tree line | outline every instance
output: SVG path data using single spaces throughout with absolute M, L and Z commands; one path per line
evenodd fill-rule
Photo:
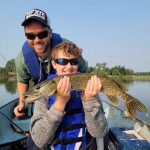
M 119 66 L 115 66 L 111 68 L 109 68 L 107 67 L 107 63 L 97 63 L 95 67 L 92 67 L 92 66 L 88 68 L 88 72 L 92 72 L 97 74 L 104 75 L 120 76 L 124 76 L 126 75 L 130 76 L 134 75 L 135 77 L 135 75 L 140 76 L 149 76 L 150 74 L 150 72 L 135 72 L 134 70 L 126 68 L 123 66 L 117 65 Z
M 144 76 L 150 76 L 150 72 L 135 72 L 134 70 L 126 68 L 123 66 L 117 65 L 119 66 L 115 66 L 111 68 L 107 67 L 107 63 L 98 63 L 94 66 L 90 66 L 88 69 L 89 74 L 90 73 L 94 73 L 102 75 L 106 75 L 119 76 L 129 75 L 133 76 L 131 75 Z M 15 61 L 16 60 L 12 59 L 10 60 L 6 63 L 5 67 L 0 67 L 0 73 L 1 77 L 3 74 L 4 76 L 9 75 L 15 75 L 16 71 L 15 65 Z
M 0 75 L 3 76 L 11 75 L 15 75 L 16 73 L 15 61 L 16 60 L 12 59 L 8 61 L 7 62 L 5 66 L 6 67 L 0 67 Z

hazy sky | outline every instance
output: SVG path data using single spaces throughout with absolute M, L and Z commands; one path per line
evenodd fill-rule
M 118 65 L 124 66 L 135 71 L 139 71 L 146 72 L 150 71 L 150 0 L 10 0 L 1 1 L 0 8 L 0 66 L 4 66 L 6 64 L 6 60 L 9 60 L 16 57 L 19 52 L 21 51 L 22 45 L 26 39 L 25 38 L 23 28 L 21 24 L 23 20 L 25 13 L 29 10 L 33 8 L 38 8 L 46 11 L 50 19 L 51 25 L 53 32 L 59 33 L 63 37 L 68 39 L 74 42 L 83 49 L 84 58 L 88 60 L 89 66 L 95 66 L 96 63 L 101 63 L 106 62 L 109 68 Z

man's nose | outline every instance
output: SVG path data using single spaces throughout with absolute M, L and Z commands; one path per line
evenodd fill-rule
M 42 39 L 38 38 L 38 37 L 37 35 L 34 40 L 35 41 L 40 41 Z

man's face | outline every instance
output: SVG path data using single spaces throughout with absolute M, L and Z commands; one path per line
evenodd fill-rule
M 49 48 L 50 50 L 50 43 L 51 33 L 49 29 L 41 24 L 37 22 L 32 22 L 32 23 L 26 26 L 25 28 L 25 32 L 27 39 L 27 40 L 29 44 L 35 51 L 39 56 L 42 56 Z

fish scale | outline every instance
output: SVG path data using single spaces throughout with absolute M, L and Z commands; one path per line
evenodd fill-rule
M 58 82 L 65 76 L 66 76 L 70 77 L 71 85 L 71 89 L 74 90 L 79 90 L 79 89 L 84 91 L 86 87 L 88 82 L 94 74 L 88 73 L 80 73 L 76 74 L 71 74 L 63 75 L 51 78 L 52 79 L 48 79 L 35 86 L 28 92 L 27 97 L 25 100 L 25 103 L 30 103 L 35 101 L 43 97 L 52 95 L 56 93 L 57 92 L 56 90 Z M 147 109 L 145 105 L 137 99 L 134 97 L 128 94 L 122 86 L 117 82 L 111 78 L 110 78 L 106 76 L 96 76 L 99 77 L 102 83 L 102 91 L 114 105 L 118 105 L 119 103 L 119 99 L 116 97 L 120 96 L 123 101 L 126 107 L 128 113 L 131 118 L 134 119 L 136 118 L 136 111 L 147 112 Z

